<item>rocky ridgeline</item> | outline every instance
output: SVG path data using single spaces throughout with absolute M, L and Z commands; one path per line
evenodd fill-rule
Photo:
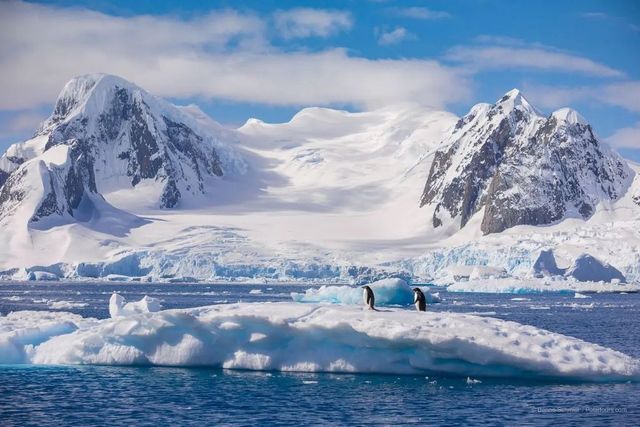
M 566 108 L 556 111 L 547 117 L 542 115 L 516 90 L 511 90 L 494 104 L 478 104 L 465 116 L 461 118 L 444 140 L 442 149 L 436 152 L 419 206 L 430 205 L 433 209 L 432 223 L 435 228 L 447 222 L 458 221 L 461 229 L 476 214 L 482 210 L 481 230 L 484 234 L 498 233 L 517 225 L 540 225 L 553 223 L 568 217 L 590 218 L 599 202 L 617 200 L 629 187 L 633 174 L 624 160 L 599 141 L 589 124 L 576 111 Z
M 0 219 L 7 217 L 22 205 L 31 205 L 31 223 L 53 215 L 73 215 L 84 197 L 101 199 L 101 184 L 107 180 L 124 178 L 133 188 L 145 180 L 151 180 L 163 186 L 157 203 L 160 208 L 176 208 L 186 195 L 206 194 L 206 180 L 224 175 L 223 166 L 216 148 L 217 137 L 194 126 L 194 120 L 174 106 L 150 94 L 131 83 L 114 76 L 95 74 L 76 78 L 67 83 L 58 98 L 52 115 L 40 126 L 33 139 L 11 147 L 0 160 Z M 24 201 L 28 198 L 38 198 L 30 203 Z

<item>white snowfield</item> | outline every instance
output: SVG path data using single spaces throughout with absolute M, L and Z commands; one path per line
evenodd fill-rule
M 577 339 L 508 321 L 455 313 L 418 312 L 400 309 L 369 310 L 353 306 L 286 303 L 240 303 L 196 308 L 131 314 L 102 320 L 86 319 L 70 313 L 34 312 L 15 312 L 0 318 L 0 363 L 25 364 L 91 364 L 114 365 L 205 366 L 233 369 L 314 372 L 418 374 L 435 373 L 479 377 L 485 376 L 600 381 L 640 380 L 640 362 L 622 353 Z

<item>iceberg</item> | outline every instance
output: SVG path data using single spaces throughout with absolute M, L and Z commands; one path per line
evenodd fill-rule
M 301 304 L 290 302 L 225 304 L 194 308 L 130 313 L 102 320 L 88 319 L 65 312 L 14 312 L 0 318 L 0 363 L 186 366 L 203 366 L 230 369 L 312 372 L 409 374 L 426 375 L 433 373 L 473 378 L 492 377 L 608 381 L 640 381 L 640 361 L 615 350 L 530 326 L 489 317 L 447 312 L 420 312 L 399 308 L 371 311 L 348 305 Z
M 306 290 L 305 293 L 291 293 L 292 299 L 297 302 L 316 303 L 326 303 L 356 305 L 362 304 L 363 292 L 361 287 L 345 286 L 331 286 L 325 285 L 318 288 L 311 288 Z M 375 295 L 376 306 L 399 305 L 405 305 L 412 304 L 414 298 L 412 289 L 405 280 L 394 278 L 390 278 L 376 281 L 369 284 Z M 441 301 L 438 294 L 431 294 L 426 287 L 422 288 L 428 303 L 433 303 Z
M 109 313 L 112 318 L 142 313 L 148 313 L 160 311 L 162 307 L 159 300 L 145 295 L 140 301 L 135 302 L 125 303 L 125 299 L 120 295 L 116 293 L 113 293 L 109 302 Z
M 55 274 L 49 272 L 43 271 L 32 271 L 28 273 L 27 279 L 31 281 L 58 281 L 59 277 Z

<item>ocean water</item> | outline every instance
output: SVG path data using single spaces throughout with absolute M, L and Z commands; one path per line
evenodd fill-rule
M 640 425 L 640 383 L 623 383 L 546 382 L 481 378 L 468 382 L 466 377 L 428 376 L 302 374 L 183 368 L 88 366 L 42 366 L 0 365 L 0 426 L 49 425 L 287 425 L 404 424 L 437 425 Z M 576 299 L 573 294 L 503 295 L 441 293 L 444 302 L 428 306 L 430 310 L 464 312 L 513 320 L 573 336 L 612 348 L 640 359 L 640 295 L 596 294 L 584 299 Z M 190 307 L 222 303 L 290 300 L 290 291 L 300 292 L 309 286 L 274 285 L 80 284 L 0 283 L 0 314 L 21 310 L 51 310 L 56 302 L 71 307 L 63 309 L 88 317 L 108 318 L 108 299 L 115 290 L 130 301 L 146 295 L 160 298 L 165 308 Z

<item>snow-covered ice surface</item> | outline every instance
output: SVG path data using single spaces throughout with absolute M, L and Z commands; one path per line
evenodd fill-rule
M 67 313 L 37 312 L 14 312 L 0 318 L 0 363 L 195 366 L 223 367 L 229 369 L 317 372 L 421 374 L 432 372 L 474 377 L 493 377 L 611 381 L 640 380 L 640 362 L 622 353 L 574 338 L 509 321 L 457 313 L 433 312 L 420 313 L 401 309 L 368 310 L 346 305 L 325 305 L 290 303 L 236 303 L 185 309 L 129 313 L 108 319 L 98 320 Z

